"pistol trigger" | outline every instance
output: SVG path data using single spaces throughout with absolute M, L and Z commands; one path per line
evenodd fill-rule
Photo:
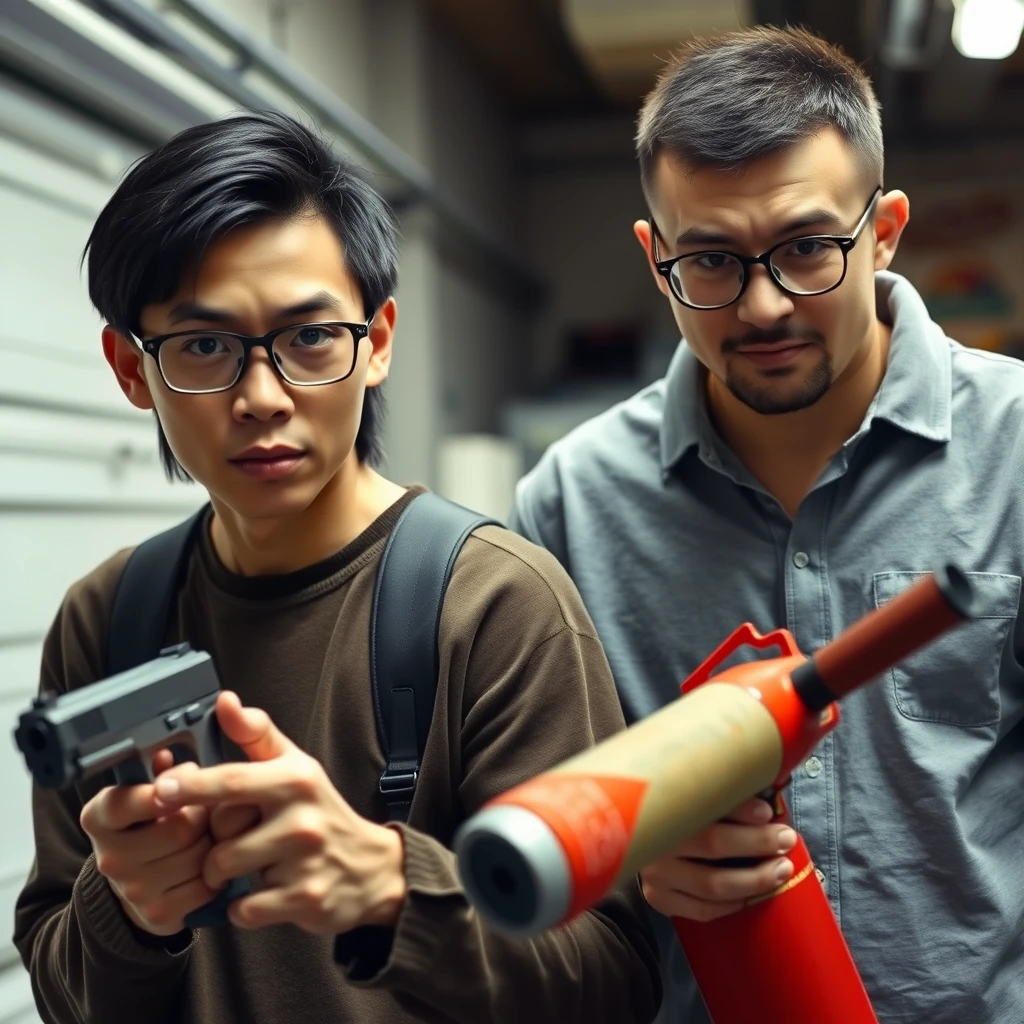
M 154 777 L 143 759 L 136 755 L 114 765 L 113 770 L 116 782 L 121 786 L 146 784 L 152 782 Z

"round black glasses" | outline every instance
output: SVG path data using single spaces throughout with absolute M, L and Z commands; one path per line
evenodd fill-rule
M 793 238 L 779 243 L 759 256 L 750 257 L 723 250 L 702 250 L 666 260 L 659 260 L 657 242 L 658 232 L 651 218 L 653 258 L 658 273 L 665 277 L 674 296 L 680 303 L 694 309 L 709 310 L 724 308 L 737 301 L 748 287 L 751 267 L 756 264 L 764 266 L 779 289 L 793 296 L 812 296 L 826 293 L 839 287 L 847 272 L 848 255 L 872 215 L 883 189 L 877 187 L 857 225 L 850 235 L 812 235 Z
M 271 365 L 283 380 L 296 386 L 317 386 L 343 381 L 354 371 L 359 342 L 368 335 L 371 318 L 366 323 L 330 322 L 306 323 L 279 328 L 261 337 L 254 337 L 217 330 L 195 330 L 164 335 L 149 339 L 136 339 L 144 351 L 156 359 L 162 378 L 169 389 L 180 393 L 203 394 L 229 390 L 241 378 L 253 349 L 259 347 L 265 350 Z

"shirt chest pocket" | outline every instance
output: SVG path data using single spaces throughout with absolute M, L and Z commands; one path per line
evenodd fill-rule
M 969 727 L 991 726 L 1000 720 L 999 668 L 1004 646 L 1018 611 L 1021 578 L 1015 575 L 971 572 L 967 574 L 976 593 L 980 617 L 957 627 L 891 669 L 890 676 L 897 708 L 906 719 Z M 881 607 L 928 573 L 922 572 L 886 572 L 873 574 L 874 605 Z

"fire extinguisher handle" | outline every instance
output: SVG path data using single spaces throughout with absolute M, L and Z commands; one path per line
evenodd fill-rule
M 777 629 L 762 635 L 749 621 L 738 626 L 685 680 L 681 687 L 682 694 L 686 694 L 709 679 L 717 668 L 729 657 L 743 646 L 750 646 L 763 651 L 775 647 L 780 648 L 784 655 L 797 655 L 801 653 L 791 633 L 784 629 Z

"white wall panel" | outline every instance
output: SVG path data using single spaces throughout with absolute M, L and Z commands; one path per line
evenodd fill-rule
M 38 635 L 45 632 L 57 611 L 67 587 L 121 548 L 132 545 L 180 521 L 186 515 L 152 514 L 51 510 L 41 507 L 30 512 L 0 513 L 0 562 L 3 566 L 2 611 L 0 618 L 0 638 Z
M 116 420 L 40 410 L 0 406 L 0 508 L 29 504 L 146 508 L 158 511 L 187 512 L 201 501 L 205 494 L 197 487 L 181 484 L 168 486 L 158 456 L 155 421 L 147 415 Z
M 0 733 L 0 820 L 5 823 L 0 852 L 0 1024 L 36 1024 L 28 980 L 10 943 L 14 905 L 33 856 L 29 775 L 10 738 L 17 716 L 27 707 L 38 686 L 41 642 L 69 585 L 117 551 L 178 522 L 206 498 L 201 488 L 166 482 L 159 461 L 152 415 L 131 409 L 101 355 L 101 321 L 89 301 L 80 257 L 93 222 L 114 187 L 110 175 L 88 173 L 88 160 L 75 167 L 54 157 L 59 147 L 35 150 L 0 131 L 0 399 Z M 97 169 L 102 172 L 111 150 L 109 133 L 96 133 Z M 122 152 L 129 155 L 135 146 L 127 141 Z
M 41 1019 L 35 1011 L 28 975 L 21 971 L 8 970 L 0 972 L 0 1024 L 39 1024 Z

